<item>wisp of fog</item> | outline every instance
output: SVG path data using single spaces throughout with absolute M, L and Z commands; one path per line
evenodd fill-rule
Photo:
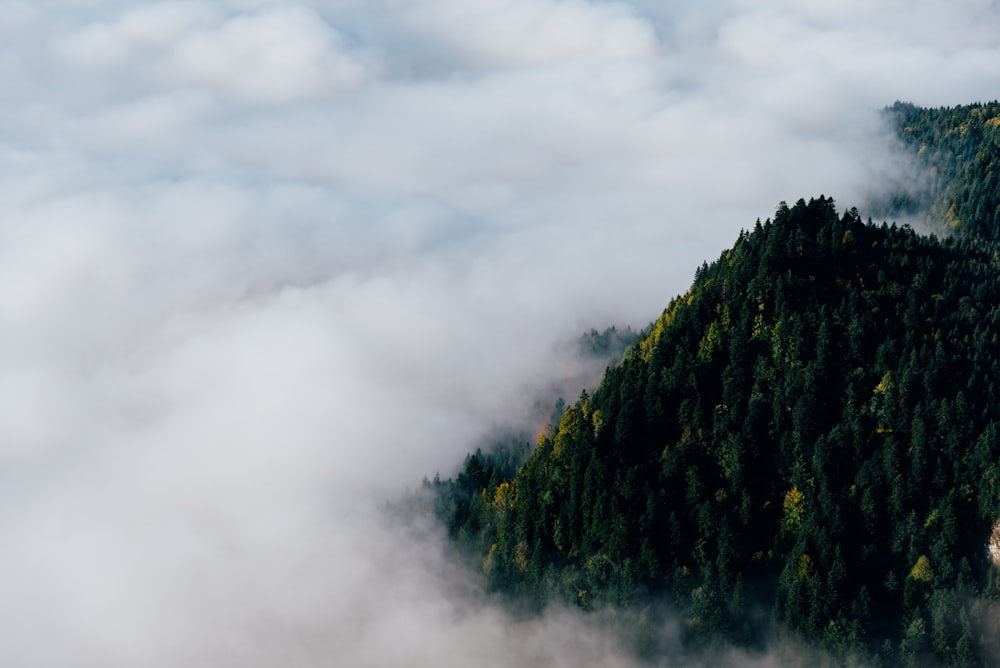
M 877 110 L 899 98 L 932 107 L 992 99 L 1000 88 L 1000 8 L 990 0 L 652 2 L 648 0 L 6 0 L 0 5 L 0 558 L 0 665 L 21 667 L 312 666 L 634 666 L 612 624 L 562 611 L 529 622 L 516 619 L 477 596 L 475 576 L 449 560 L 444 538 L 432 527 L 402 529 L 380 511 L 427 476 L 451 474 L 483 436 L 508 423 L 528 428 L 556 378 L 577 378 L 581 363 L 562 342 L 611 324 L 641 328 L 711 259 L 780 201 L 829 194 L 842 206 L 863 205 L 899 173 Z

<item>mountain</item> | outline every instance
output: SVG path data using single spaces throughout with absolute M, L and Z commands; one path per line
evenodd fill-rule
M 929 211 L 942 210 L 955 234 L 923 237 L 907 226 L 865 223 L 855 209 L 840 213 L 831 197 L 780 205 L 772 219 L 754 225 L 714 262 L 701 265 L 688 292 L 673 299 L 659 317 L 605 374 L 598 387 L 563 410 L 532 448 L 514 439 L 496 450 L 471 454 L 455 479 L 430 483 L 438 516 L 495 595 L 535 610 L 554 602 L 591 609 L 612 605 L 649 612 L 651 635 L 655 635 L 657 602 L 667 601 L 687 647 L 708 647 L 720 639 L 754 651 L 787 634 L 819 647 L 832 661 L 880 665 L 984 665 L 999 657 L 1000 517 L 1000 258 L 994 241 L 1000 221 L 978 215 L 999 201 L 996 186 L 977 186 L 977 170 L 997 157 L 981 146 L 995 139 L 994 104 L 928 112 L 898 103 L 890 111 L 928 173 L 943 174 L 922 201 Z M 642 649 L 655 659 L 654 639 Z

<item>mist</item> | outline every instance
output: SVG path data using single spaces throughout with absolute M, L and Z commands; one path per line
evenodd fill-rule
M 842 207 L 863 206 L 901 174 L 877 110 L 899 99 L 935 107 L 995 98 L 1000 87 L 1000 6 L 988 0 L 803 3 L 493 0 L 208 0 L 7 0 L 0 5 L 0 418 L 0 664 L 8 666 L 521 666 L 637 666 L 612 622 L 559 610 L 529 624 L 478 597 L 476 578 L 451 561 L 442 535 L 432 526 L 403 527 L 381 511 L 429 476 L 448 475 L 497 426 L 537 427 L 537 408 L 563 379 L 598 381 L 566 343 L 593 327 L 644 326 L 744 229 L 785 201 L 831 194 Z M 730 664 L 766 662 L 732 652 Z

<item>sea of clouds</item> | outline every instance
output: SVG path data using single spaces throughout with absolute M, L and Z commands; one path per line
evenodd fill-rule
M 779 201 L 832 194 L 841 206 L 863 205 L 902 174 L 877 111 L 898 98 L 933 107 L 994 99 L 1000 90 L 1000 5 L 988 0 L 618 2 L 593 0 L 0 0 L 0 617 L 0 666 L 34 667 L 299 666 L 630 666 L 633 662 L 611 624 L 561 611 L 527 624 L 478 599 L 475 578 L 449 561 L 442 538 L 432 527 L 404 529 L 379 509 L 436 472 L 449 475 L 483 436 L 505 423 L 529 427 L 554 386 L 587 370 L 565 343 L 591 327 L 644 325 L 744 228 L 769 215 Z

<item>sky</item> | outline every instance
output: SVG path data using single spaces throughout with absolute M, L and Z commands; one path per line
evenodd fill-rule
M 993 0 L 757 1 L 437 0 L 0 0 L 0 537 L 0 666 L 220 666 L 635 666 L 612 622 L 558 610 L 528 625 L 476 596 L 477 579 L 453 564 L 435 527 L 401 525 L 383 507 L 437 472 L 449 475 L 485 436 L 508 424 L 537 429 L 537 407 L 598 379 L 567 343 L 592 327 L 647 325 L 690 282 L 695 270 L 783 201 L 826 194 L 843 207 L 860 206 L 906 174 L 877 113 L 897 99 L 935 107 L 991 100 L 1000 94 L 1000 4 Z M 765 659 L 733 654 L 732 664 L 764 665 Z

